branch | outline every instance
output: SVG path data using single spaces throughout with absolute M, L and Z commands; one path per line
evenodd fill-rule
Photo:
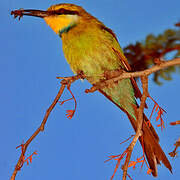
M 171 66 L 180 65 L 180 58 L 175 58 L 175 59 L 167 61 L 157 60 L 156 58 L 155 63 L 157 64 L 148 69 L 142 71 L 132 72 L 127 72 L 121 69 L 116 71 L 112 70 L 114 71 L 111 73 L 112 78 L 106 80 L 101 82 L 97 83 L 90 88 L 85 90 L 86 93 L 90 93 L 95 91 L 115 82 L 123 79 L 135 77 L 148 76 L 153 73 L 160 70 L 164 69 Z M 103 74 L 102 76 L 104 76 Z
M 141 79 L 142 84 L 143 88 L 143 94 L 141 100 L 140 107 L 138 108 L 137 115 L 137 128 L 136 133 L 131 143 L 128 148 L 128 151 L 125 162 L 122 168 L 123 170 L 123 178 L 121 179 L 126 180 L 127 175 L 127 171 L 131 156 L 133 149 L 137 141 L 142 134 L 143 117 L 143 114 L 145 106 L 146 103 L 145 103 L 148 96 L 149 95 L 148 90 L 148 77 L 146 76 L 142 76 Z
M 85 91 L 86 93 L 93 92 L 117 81 L 124 79 L 135 77 L 141 77 L 143 88 L 143 93 L 140 106 L 138 109 L 137 128 L 136 134 L 133 140 L 128 148 L 128 152 L 125 163 L 123 167 L 123 180 L 125 180 L 126 179 L 128 166 L 132 151 L 138 139 L 142 134 L 142 130 L 141 132 L 143 121 L 143 111 L 145 106 L 145 102 L 148 95 L 148 75 L 160 70 L 166 68 L 170 66 L 180 65 L 180 58 L 176 58 L 176 59 L 168 61 L 163 61 L 159 60 L 156 62 L 157 64 L 150 68 L 143 71 L 133 72 L 126 72 L 122 69 L 118 70 L 110 71 L 108 73 L 109 76 L 106 77 L 105 73 L 104 75 L 100 76 L 105 78 L 105 80 L 98 83 L 92 86 L 92 88 Z M 22 146 L 22 151 L 13 173 L 10 180 L 15 180 L 18 171 L 20 171 L 23 165 L 24 161 L 24 156 L 29 145 L 38 134 L 42 131 L 44 131 L 44 128 L 48 118 L 51 112 L 57 103 L 63 92 L 66 86 L 70 87 L 71 83 L 72 83 L 78 79 L 83 79 L 89 77 L 84 76 L 82 72 L 79 73 L 79 74 L 75 76 L 62 78 L 63 77 L 58 77 L 58 79 L 63 79 L 61 82 L 61 87 L 58 93 L 50 107 L 47 110 L 43 120 L 41 124 L 29 139 Z
M 177 121 L 169 123 L 171 124 L 169 125 L 174 125 L 172 126 L 180 124 L 180 120 Z
M 15 180 L 16 176 L 18 171 L 20 171 L 24 163 L 24 159 L 26 151 L 29 145 L 40 132 L 44 131 L 44 128 L 48 118 L 51 112 L 52 111 L 59 100 L 66 86 L 69 87 L 70 87 L 71 83 L 72 83 L 77 80 L 84 77 L 82 75 L 81 73 L 75 76 L 62 78 L 58 77 L 58 79 L 62 79 L 61 84 L 61 85 L 60 89 L 53 102 L 50 106 L 46 111 L 45 115 L 41 124 L 28 140 L 25 143 L 25 144 L 20 145 L 22 149 L 21 154 L 13 172 L 12 176 L 11 176 L 10 180 Z

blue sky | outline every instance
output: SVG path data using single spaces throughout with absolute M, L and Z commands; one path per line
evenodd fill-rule
M 1 80 L 0 97 L 1 101 L 0 106 L 1 121 L 0 134 L 1 145 L 0 152 L 0 179 L 8 179 L 11 175 L 20 153 L 20 151 L 15 148 L 28 138 L 40 124 L 46 110 L 57 93 L 60 85 L 55 76 L 66 76 L 73 75 L 63 55 L 61 40 L 45 23 L 42 19 L 28 17 L 24 17 L 21 21 L 15 20 L 10 15 L 11 10 L 22 8 L 46 9 L 51 5 L 65 2 L 72 3 L 83 6 L 86 10 L 103 22 L 116 33 L 122 48 L 130 43 L 134 43 L 138 40 L 143 40 L 147 34 L 152 33 L 157 34 L 162 32 L 168 28 L 172 28 L 174 23 L 178 22 L 180 17 L 179 9 L 180 5 L 180 0 L 152 0 L 146 1 L 140 0 L 134 1 L 126 0 L 93 0 L 85 1 L 79 0 L 73 1 L 61 1 L 39 0 L 34 1 L 14 0 L 1 1 L 0 12 L 1 21 L 0 28 L 0 36 L 1 41 L 0 46 L 1 51 L 0 56 L 0 76 Z M 122 153 L 129 144 L 119 145 L 122 141 L 134 133 L 132 128 L 126 116 L 116 107 L 104 97 L 97 92 L 88 95 L 84 93 L 85 89 L 91 87 L 89 83 L 78 81 L 72 85 L 72 90 L 77 100 L 78 104 L 77 110 L 74 117 L 70 120 L 65 117 L 65 112 L 73 106 L 72 102 L 67 103 L 63 106 L 57 105 L 53 112 L 49 118 L 44 132 L 40 134 L 32 143 L 29 147 L 27 154 L 28 156 L 37 149 L 38 155 L 34 157 L 31 165 L 25 165 L 17 176 L 17 180 L 30 179 L 38 180 L 42 179 L 47 180 L 51 179 L 72 180 L 107 180 L 111 177 L 115 163 L 104 163 L 108 155 Z M 150 80 L 149 90 L 151 94 L 167 112 L 165 116 L 166 124 L 166 129 L 162 132 L 158 128 L 157 130 L 160 136 L 160 143 L 166 154 L 174 149 L 173 145 L 179 136 L 179 127 L 173 127 L 169 126 L 169 122 L 179 120 L 180 117 L 179 110 L 180 75 L 175 74 L 172 81 L 168 82 L 164 82 L 163 86 L 158 86 Z M 159 173 L 158 179 L 178 179 L 180 176 L 180 164 L 179 157 L 173 160 L 169 158 L 173 168 L 173 176 L 163 165 L 158 167 Z M 133 179 L 152 179 L 152 177 L 146 174 L 146 168 L 144 167 L 142 172 L 138 166 L 135 170 L 129 169 L 129 173 Z M 134 160 L 142 155 L 139 145 L 137 143 L 131 160 Z M 120 169 L 114 179 L 120 179 L 122 174 Z M 64 100 L 70 96 L 66 91 L 63 96 Z

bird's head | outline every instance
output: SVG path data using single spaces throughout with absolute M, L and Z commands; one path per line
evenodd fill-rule
M 69 4 L 65 3 L 64 4 L 60 4 L 54 5 L 48 8 L 47 11 L 37 10 L 28 9 L 26 10 L 22 9 L 13 11 L 10 13 L 16 17 L 19 16 L 20 19 L 23 15 L 32 16 L 43 18 L 46 22 L 56 33 L 60 35 L 64 32 L 66 32 L 70 30 L 72 28 L 79 24 L 89 20 L 89 19 L 93 20 L 94 19 L 95 21 L 95 18 L 86 12 L 82 7 L 73 4 Z

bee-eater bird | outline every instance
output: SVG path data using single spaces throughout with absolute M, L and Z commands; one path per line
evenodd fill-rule
M 47 11 L 28 9 L 30 10 L 17 10 L 11 12 L 16 16 L 21 16 L 25 15 L 43 18 L 48 25 L 61 37 L 63 45 L 63 51 L 66 59 L 74 73 L 77 74 L 82 71 L 87 80 L 92 84 L 99 82 L 103 79 L 102 74 L 106 72 L 119 69 L 123 69 L 127 71 L 131 71 L 130 65 L 125 57 L 116 37 L 112 30 L 107 27 L 96 18 L 87 12 L 82 7 L 72 4 L 63 3 L 51 6 Z M 99 91 L 123 111 L 126 113 L 135 131 L 137 128 L 137 112 L 138 105 L 135 98 L 141 98 L 141 93 L 134 79 L 130 79 L 124 79 L 110 85 L 102 87 Z M 143 135 L 139 139 L 143 148 L 153 176 L 157 176 L 157 166 L 161 161 L 172 173 L 172 168 L 168 160 L 159 143 L 159 138 L 152 126 L 150 127 L 145 123 L 143 123 L 142 132 L 143 130 Z M 147 121 L 145 114 L 143 118 Z

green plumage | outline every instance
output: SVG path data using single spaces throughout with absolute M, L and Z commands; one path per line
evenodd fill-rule
M 94 21 L 89 22 L 88 21 L 86 25 L 82 24 L 78 24 L 78 26 L 74 26 L 68 33 L 64 33 L 60 36 L 62 36 L 63 48 L 64 54 L 74 73 L 81 71 L 88 77 L 90 77 L 86 79 L 93 84 L 99 82 L 102 78 L 102 74 L 106 71 L 111 70 L 115 70 L 121 67 L 121 68 L 125 69 L 125 68 L 118 55 L 113 49 L 115 49 L 124 56 L 121 48 L 115 37 L 115 35 L 100 22 L 94 18 Z M 114 103 L 119 105 L 119 106 L 127 111 L 132 117 L 136 118 L 134 110 L 132 104 L 136 104 L 133 87 L 130 79 L 126 79 L 120 81 L 109 87 L 102 88 L 102 90 L 107 96 L 111 98 Z M 93 22 L 96 21 L 96 23 Z
M 86 79 L 92 84 L 99 82 L 104 79 L 103 73 L 113 70 L 116 70 L 121 68 L 129 71 L 131 69 L 126 59 L 114 33 L 102 23 L 94 17 L 85 11 L 82 7 L 70 4 L 61 4 L 50 7 L 48 10 L 52 11 L 56 10 L 60 11 L 65 14 L 68 13 L 70 14 L 66 16 L 62 15 L 49 16 L 45 18 L 46 21 L 57 34 L 58 32 L 61 38 L 62 38 L 64 55 L 74 73 L 76 74 L 81 71 L 86 75 Z M 134 79 L 128 79 L 120 80 L 102 88 L 99 91 L 126 113 L 135 131 L 136 131 L 137 127 L 137 110 L 138 106 L 136 102 L 136 98 L 141 98 L 141 93 Z M 157 176 L 157 165 L 161 160 L 167 168 L 171 171 L 172 168 L 167 158 L 164 153 L 159 144 L 159 138 L 154 129 L 153 126 L 149 127 L 144 123 L 142 128 L 143 134 L 139 139 L 142 146 L 146 155 L 149 165 L 152 171 L 153 176 Z M 148 120 L 144 114 L 144 121 L 148 121 Z M 61 31 L 68 28 L 68 31 Z

